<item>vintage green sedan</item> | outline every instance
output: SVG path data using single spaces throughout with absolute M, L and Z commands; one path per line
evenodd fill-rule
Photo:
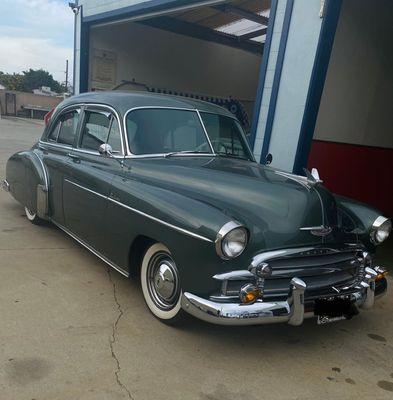
M 140 93 L 101 92 L 78 95 L 64 101 L 55 109 L 39 142 L 30 150 L 19 152 L 8 159 L 3 187 L 24 206 L 27 218 L 36 225 L 49 220 L 126 277 L 140 276 L 143 295 L 150 311 L 163 322 L 175 322 L 187 313 L 206 321 L 227 325 L 245 325 L 283 322 L 299 326 L 305 318 L 315 316 L 320 324 L 354 316 L 361 309 L 372 308 L 375 298 L 385 294 L 387 287 L 386 270 L 373 264 L 374 247 L 387 238 L 391 230 L 391 221 L 372 208 L 354 201 L 333 195 L 323 187 L 316 171 L 299 176 L 258 164 L 254 158 L 240 124 L 228 111 L 215 105 L 186 98 Z

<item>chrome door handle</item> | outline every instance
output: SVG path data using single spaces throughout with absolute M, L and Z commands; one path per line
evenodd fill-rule
M 68 157 L 69 157 L 75 162 L 80 162 L 80 160 L 79 156 L 71 153 L 68 153 Z

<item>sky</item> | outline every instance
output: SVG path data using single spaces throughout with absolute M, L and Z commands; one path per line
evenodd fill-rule
M 73 31 L 74 15 L 68 5 L 69 0 L 1 0 L 0 23 L 0 71 L 11 73 L 18 72 L 31 68 L 36 69 L 41 68 L 50 72 L 60 82 L 65 82 L 65 67 L 66 59 L 69 60 L 70 81 L 72 82 L 73 48 Z

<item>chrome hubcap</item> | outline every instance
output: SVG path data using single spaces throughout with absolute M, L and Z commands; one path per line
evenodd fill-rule
M 162 252 L 153 256 L 149 263 L 147 280 L 150 296 L 158 308 L 165 310 L 171 310 L 177 303 L 179 295 L 179 283 L 178 272 L 175 264 L 169 254 Z
M 168 264 L 164 262 L 158 268 L 155 274 L 154 281 L 155 288 L 158 294 L 164 299 L 169 300 L 173 296 L 176 286 L 176 279 L 173 271 Z

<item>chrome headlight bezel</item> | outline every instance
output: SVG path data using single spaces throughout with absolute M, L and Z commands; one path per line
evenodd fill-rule
M 373 223 L 370 232 L 370 240 L 372 244 L 377 245 L 378 245 L 384 242 L 389 236 L 391 232 L 392 228 L 392 223 L 390 219 L 382 216 L 379 216 Z M 385 231 L 385 236 L 382 240 L 378 238 L 378 233 L 382 232 L 380 231 Z
M 228 260 L 233 259 L 239 257 L 243 253 L 246 248 L 249 241 L 249 232 L 246 227 L 237 221 L 230 221 L 223 226 L 219 231 L 215 241 L 215 245 L 216 251 L 220 258 L 224 260 Z M 239 253 L 232 255 L 228 253 L 225 249 L 225 241 L 230 233 L 232 233 L 237 230 L 241 230 L 243 234 L 244 232 L 245 239 L 243 247 Z

